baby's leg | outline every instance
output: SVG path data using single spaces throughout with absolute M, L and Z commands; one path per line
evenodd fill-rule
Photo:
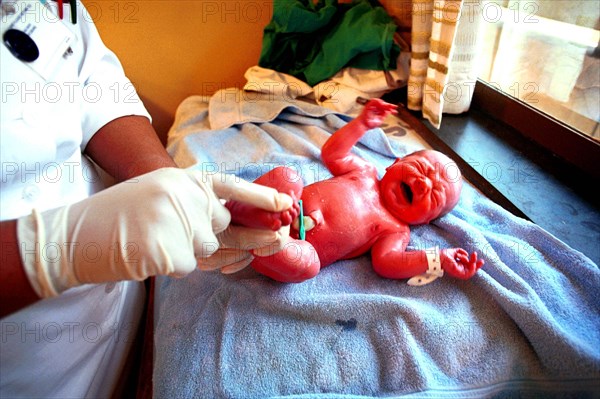
M 269 212 L 248 204 L 235 201 L 228 201 L 225 205 L 230 212 L 232 217 L 232 223 L 234 224 L 257 228 L 268 228 L 275 231 L 280 229 L 283 226 L 290 225 L 294 219 L 298 216 L 299 210 L 298 201 L 301 196 L 303 188 L 303 183 L 301 177 L 292 169 L 285 167 L 278 167 L 259 177 L 254 183 L 273 188 L 279 192 L 287 194 L 291 196 L 294 204 L 291 209 L 283 212 Z
M 257 257 L 252 261 L 251 266 L 258 272 L 277 281 L 289 283 L 298 283 L 309 279 L 317 275 L 320 270 L 320 263 L 319 258 L 314 248 L 308 241 L 291 239 L 285 244 L 282 250 L 273 255 L 264 257 Z
M 282 226 L 289 225 L 297 217 L 299 212 L 298 201 L 301 197 L 303 189 L 303 182 L 299 175 L 292 169 L 285 167 L 278 167 L 258 178 L 255 183 L 271 187 L 280 192 L 285 193 L 291 196 L 295 204 L 294 209 L 287 213 L 283 212 L 279 214 L 268 212 L 240 203 L 229 203 L 225 204 L 232 214 L 232 222 L 251 227 L 271 228 L 276 231 Z M 314 277 L 320 271 L 320 261 L 313 246 L 306 241 L 296 240 L 289 237 L 283 249 L 274 255 L 263 257 L 256 256 L 251 265 L 256 271 L 277 281 L 284 282 L 300 282 Z

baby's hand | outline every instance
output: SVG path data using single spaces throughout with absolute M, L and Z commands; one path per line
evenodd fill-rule
M 397 105 L 391 104 L 384 101 L 380 99 L 375 98 L 368 101 L 358 118 L 362 120 L 363 124 L 369 129 L 375 128 L 380 126 L 387 115 L 397 113 Z
M 443 270 L 451 276 L 460 279 L 470 279 L 484 264 L 484 259 L 478 259 L 478 255 L 474 251 L 469 257 L 469 253 L 465 250 L 460 248 L 454 248 L 452 249 L 445 249 L 441 251 L 440 256 Z

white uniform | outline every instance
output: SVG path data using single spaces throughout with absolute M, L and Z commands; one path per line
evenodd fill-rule
M 78 1 L 78 24 L 71 24 L 68 4 L 64 6 L 65 20 L 58 21 L 55 2 L 18 1 L 8 8 L 6 0 L 2 8 L 2 33 L 11 28 L 28 29 L 38 45 L 40 55 L 37 62 L 25 63 L 16 58 L 4 44 L 0 43 L 1 112 L 0 119 L 0 220 L 7 220 L 30 214 L 33 207 L 43 211 L 83 199 L 98 189 L 101 182 L 91 162 L 81 155 L 85 146 L 96 131 L 113 119 L 127 115 L 148 115 L 115 55 L 103 45 L 89 15 Z M 0 397 L 108 397 L 115 387 L 139 323 L 144 295 L 143 286 L 139 283 L 128 282 L 74 288 L 55 298 L 44 300 L 0 320 Z M 95 247 L 89 247 L 89 257 L 97 256 Z M 66 42 L 73 54 L 64 56 Z

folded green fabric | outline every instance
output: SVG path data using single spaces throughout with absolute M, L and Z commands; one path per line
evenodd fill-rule
M 272 21 L 264 28 L 263 44 L 259 66 L 287 73 L 305 81 L 312 86 L 332 76 L 345 67 L 353 67 L 375 70 L 388 70 L 396 68 L 396 60 L 400 52 L 399 47 L 394 43 L 393 38 L 396 26 L 392 19 L 378 3 L 367 0 L 357 0 L 350 4 L 338 4 L 336 0 L 319 0 L 316 4 L 311 0 L 274 0 Z

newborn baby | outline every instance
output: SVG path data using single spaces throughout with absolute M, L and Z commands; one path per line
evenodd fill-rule
M 332 135 L 322 147 L 322 159 L 334 177 L 305 186 L 294 170 L 284 167 L 278 167 L 258 178 L 255 183 L 269 186 L 302 201 L 303 216 L 297 217 L 299 208 L 278 218 L 245 204 L 232 202 L 226 205 L 231 211 L 233 223 L 262 226 L 270 223 L 274 230 L 290 222 L 290 213 L 295 219 L 291 226 L 282 228 L 287 240 L 281 251 L 269 256 L 256 256 L 250 265 L 257 271 L 280 282 L 301 282 L 317 275 L 321 268 L 341 259 L 348 259 L 364 254 L 370 250 L 374 271 L 383 277 L 395 279 L 408 279 L 410 285 L 422 285 L 432 281 L 446 273 L 456 278 L 465 279 L 471 278 L 484 263 L 475 252 L 471 254 L 461 248 L 406 250 L 410 237 L 409 225 L 426 223 L 449 212 L 458 202 L 462 184 L 460 171 L 455 163 L 442 153 L 430 150 L 418 151 L 397 160 L 388 168 L 380 181 L 375 166 L 350 152 L 367 130 L 380 126 L 387 114 L 396 112 L 396 106 L 374 98 L 368 102 L 359 116 Z

